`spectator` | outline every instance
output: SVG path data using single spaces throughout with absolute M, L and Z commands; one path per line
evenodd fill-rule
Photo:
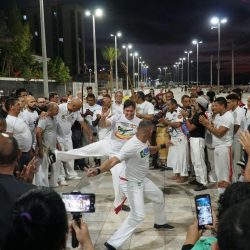
M 214 156 L 215 168 L 216 176 L 218 181 L 222 181 L 231 182 L 232 178 L 232 153 L 231 149 L 233 141 L 234 120 L 233 116 L 231 112 L 227 111 L 227 100 L 223 97 L 218 97 L 214 103 L 214 109 L 217 114 L 215 117 L 214 124 L 209 123 L 209 120 L 205 116 L 201 116 L 199 120 L 201 124 L 203 124 L 212 134 L 213 146 L 215 147 L 214 152 Z M 220 188 L 218 190 L 220 194 L 225 190 Z
M 51 92 L 49 95 L 49 101 L 51 102 L 55 102 L 59 104 L 59 95 L 55 92 Z
M 55 117 L 59 113 L 59 108 L 57 103 L 51 102 L 48 106 L 47 117 L 39 120 L 37 127 L 36 134 L 38 150 L 38 154 L 42 162 L 37 174 L 38 178 L 39 186 L 44 186 L 57 187 L 58 185 L 57 181 L 58 181 L 60 167 L 59 162 L 50 162 L 50 158 L 55 149 L 60 149 L 60 146 L 57 141 L 57 125 Z M 48 180 L 49 165 L 51 165 L 51 175 L 50 180 Z
M 207 167 L 205 161 L 205 128 L 201 123 L 200 125 L 199 120 L 200 116 L 204 116 L 206 110 L 208 106 L 208 102 L 204 97 L 200 96 L 199 96 L 193 106 L 194 110 L 194 114 L 191 118 L 186 120 L 186 125 L 190 135 L 190 142 L 191 160 L 194 167 L 194 169 L 198 186 L 193 190 L 197 191 L 201 191 L 207 189 L 206 184 L 207 186 Z
M 5 104 L 6 100 L 10 97 L 6 96 L 1 96 L 0 101 L 0 117 L 1 117 L 5 119 L 7 117 L 8 113 L 6 109 Z
M 154 108 L 153 104 L 145 100 L 145 95 L 142 91 L 138 91 L 136 95 L 136 116 L 141 119 L 152 120 L 153 120 L 154 114 Z
M 92 86 L 87 86 L 87 96 L 89 94 L 93 94 L 93 91 Z
M 241 160 L 242 155 L 243 151 L 239 141 L 239 136 L 240 132 L 244 130 L 246 126 L 246 123 L 245 110 L 239 106 L 239 99 L 238 95 L 234 94 L 230 94 L 226 97 L 227 101 L 228 110 L 232 112 L 234 119 L 234 133 L 232 150 L 233 158 L 233 181 L 237 181 L 241 172 L 240 168 L 237 164 L 237 162 Z
M 115 96 L 115 102 L 113 102 L 111 108 L 113 116 L 114 115 L 119 114 L 123 114 L 123 105 L 122 101 L 123 99 L 123 95 L 122 91 L 116 91 Z
M 4 118 L 0 117 L 0 133 L 6 132 L 7 124 L 6 125 L 6 120 Z
M 47 111 L 47 107 L 45 98 L 41 97 L 37 98 L 37 105 L 38 109 L 37 111 L 39 115 L 43 112 L 46 112 Z
M 17 141 L 18 143 L 19 149 L 20 149 L 22 153 L 21 157 L 19 161 L 20 170 L 22 170 L 24 165 L 27 165 L 30 160 L 31 160 L 32 156 L 31 148 L 32 146 L 32 135 L 28 126 L 22 119 L 18 118 L 18 116 L 20 112 L 20 104 L 16 98 L 9 98 L 6 102 L 6 110 L 8 111 L 8 115 L 6 119 L 7 127 L 6 132 L 13 135 Z
M 46 189 L 37 189 L 29 192 L 20 197 L 15 204 L 13 211 L 13 221 L 10 232 L 8 234 L 4 245 L 3 250 L 17 250 L 15 249 L 24 250 L 62 250 L 66 248 L 66 243 L 68 231 L 68 227 L 67 216 L 64 204 L 59 194 L 53 191 Z M 82 249 L 87 250 L 93 250 L 94 248 L 90 238 L 87 225 L 81 221 L 80 229 L 74 220 L 71 226 L 76 232 L 76 236 Z
M 17 142 L 15 138 L 4 133 L 0 133 L 0 193 L 0 202 L 1 206 L 0 213 L 0 249 L 2 247 L 3 241 L 10 227 L 12 219 L 11 218 L 12 213 L 11 213 L 13 205 L 17 198 L 29 190 L 34 188 L 34 186 L 17 179 L 14 175 L 14 171 L 17 165 L 19 151 Z
M 17 98 L 22 97 L 26 98 L 27 95 L 28 97 L 28 93 L 26 89 L 24 88 L 20 88 L 16 90 L 16 96 Z

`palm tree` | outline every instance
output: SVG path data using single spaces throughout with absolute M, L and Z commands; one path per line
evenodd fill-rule
M 110 86 L 112 90 L 113 88 L 113 65 L 115 58 L 115 48 L 110 46 L 106 46 L 102 51 L 102 53 L 104 60 L 108 61 L 110 65 Z M 121 56 L 120 55 L 120 51 L 118 49 L 117 51 L 117 57 Z

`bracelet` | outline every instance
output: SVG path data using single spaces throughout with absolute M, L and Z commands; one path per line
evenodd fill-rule
M 101 172 L 101 169 L 98 167 L 96 167 L 97 173 L 98 176 Z

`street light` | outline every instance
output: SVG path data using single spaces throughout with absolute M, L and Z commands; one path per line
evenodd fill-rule
M 210 21 L 211 25 L 212 25 L 211 29 L 217 28 L 218 30 L 218 50 L 217 67 L 217 85 L 218 91 L 219 93 L 220 85 L 220 57 L 221 41 L 220 34 L 221 24 L 226 24 L 228 21 L 228 19 L 226 18 L 212 17 Z
M 133 62 L 133 81 L 134 89 L 136 87 L 135 84 L 136 86 L 135 81 L 135 57 L 139 56 L 138 55 L 138 53 L 136 52 L 132 53 L 130 53 L 130 56 L 132 56 Z
M 194 45 L 196 45 L 197 49 L 197 64 L 196 79 L 196 84 L 198 87 L 199 77 L 199 44 L 202 44 L 203 42 L 203 41 L 195 39 L 192 41 L 193 46 Z
M 191 49 L 190 51 L 185 51 L 185 54 L 187 54 L 187 59 L 188 57 L 187 63 L 187 67 L 188 65 L 187 70 L 187 83 L 189 87 L 190 84 L 190 80 L 188 79 L 190 79 L 189 75 L 190 73 L 189 64 L 190 54 L 192 54 L 192 53 Z
M 117 56 L 118 58 L 117 53 L 117 37 L 121 37 L 122 35 L 122 33 L 121 32 L 117 32 L 114 36 L 114 34 L 111 34 L 110 36 L 115 38 L 115 67 L 116 83 L 116 90 L 118 90 L 118 60 Z
M 97 86 L 97 93 L 98 91 L 98 87 L 97 70 L 97 64 L 96 47 L 96 40 L 95 23 L 95 17 L 101 17 L 103 14 L 103 10 L 98 8 L 99 9 L 97 9 L 92 13 L 91 11 L 87 10 L 86 9 L 85 15 L 87 16 L 91 16 L 92 14 L 93 28 L 93 40 L 94 56 L 94 70 L 95 82 Z
M 184 67 L 183 62 L 184 61 L 186 60 L 185 56 L 184 58 L 179 58 L 179 60 L 180 60 L 182 65 L 181 70 L 182 70 L 181 73 L 182 71 L 181 76 L 181 82 L 183 86 L 183 71 Z
M 128 50 L 131 49 L 132 49 L 132 45 L 130 44 L 126 44 L 128 45 L 123 45 L 122 48 L 126 50 L 126 62 L 127 72 L 126 73 L 127 77 L 126 81 L 127 85 L 127 93 L 128 91 L 129 86 L 128 77 L 129 75 L 128 72 L 129 74 L 128 69 Z
M 44 7 L 43 0 L 39 0 L 40 8 L 40 13 L 41 37 L 42 50 L 43 64 L 43 83 L 44 97 L 48 97 L 49 96 L 48 81 L 48 75 L 47 62 L 47 58 L 46 41 L 45 27 L 44 18 Z

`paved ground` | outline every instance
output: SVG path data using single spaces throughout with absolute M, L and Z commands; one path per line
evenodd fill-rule
M 168 177 L 172 176 L 171 172 L 161 172 L 160 170 L 150 170 L 149 178 L 155 182 L 164 192 L 168 222 L 176 227 L 174 231 L 158 231 L 153 228 L 154 219 L 153 212 L 153 204 L 146 200 L 145 205 L 145 210 L 146 214 L 144 222 L 140 225 L 134 234 L 118 249 L 132 249 L 137 250 L 142 249 L 146 250 L 153 249 L 158 249 L 175 250 L 180 249 L 185 239 L 186 231 L 187 227 L 193 222 L 195 214 L 194 199 L 194 195 L 199 193 L 192 191 L 192 186 L 185 184 L 175 184 L 175 182 L 168 179 Z M 69 181 L 70 185 L 67 187 L 55 188 L 59 192 L 70 192 L 74 190 L 79 190 L 82 192 L 90 192 L 96 194 L 96 212 L 92 214 L 84 214 L 83 219 L 88 223 L 92 241 L 94 242 L 96 250 L 107 249 L 102 245 L 121 224 L 128 214 L 129 213 L 121 211 L 117 216 L 113 210 L 113 192 L 112 181 L 110 173 L 103 174 L 99 176 L 90 179 L 86 177 L 84 172 L 80 172 L 78 173 L 84 177 L 79 181 Z M 203 193 L 210 193 L 214 201 L 215 188 L 203 191 Z M 69 248 L 70 250 L 70 243 L 68 243 Z

